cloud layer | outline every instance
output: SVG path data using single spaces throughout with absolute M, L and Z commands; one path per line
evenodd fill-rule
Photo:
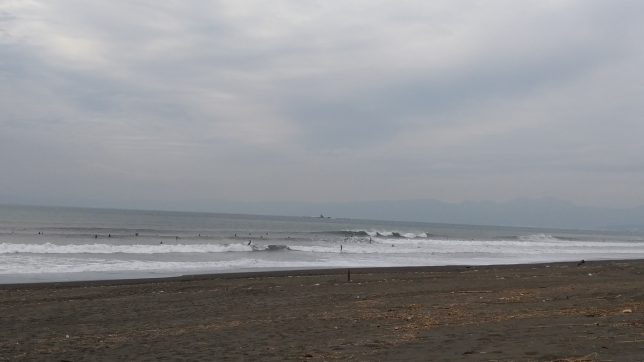
M 644 52 L 644 4 L 634 1 L 396 1 L 170 1 L 123 1 L 87 2 L 78 0 L 8 1 L 0 4 L 0 201 L 139 207 L 158 207 L 191 201 L 322 201 L 438 198 L 446 201 L 554 197 L 594 206 L 632 206 L 644 203 L 643 116 Z

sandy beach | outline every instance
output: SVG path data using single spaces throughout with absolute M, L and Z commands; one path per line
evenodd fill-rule
M 12 285 L 0 285 L 0 361 L 27 360 L 66 361 L 97 360 L 349 360 L 372 361 L 404 360 L 415 361 L 643 361 L 644 354 L 644 261 L 597 262 L 475 267 L 442 267 L 351 270 L 351 281 L 347 281 L 347 270 L 287 272 L 199 276 L 151 280 L 108 281 Z

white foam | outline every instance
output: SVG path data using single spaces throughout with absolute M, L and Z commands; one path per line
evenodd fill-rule
M 14 274 L 69 273 L 128 271 L 132 272 L 147 271 L 161 271 L 175 274 L 180 273 L 199 271 L 224 271 L 246 269 L 271 268 L 277 269 L 296 268 L 315 268 L 345 265 L 341 260 L 335 263 L 324 260 L 304 261 L 280 261 L 255 258 L 243 258 L 231 260 L 196 262 L 133 260 L 109 260 L 97 258 L 73 258 L 65 257 L 55 258 L 23 255 L 18 257 L 0 256 L 0 275 Z
M 334 255 L 320 253 L 316 258 L 304 257 L 287 260 L 276 260 L 271 258 L 274 254 L 261 253 L 262 257 L 243 257 L 230 260 L 195 261 L 181 261 L 104 259 L 99 257 L 26 254 L 10 254 L 0 255 L 0 284 L 21 275 L 37 275 L 85 273 L 93 278 L 111 279 L 116 274 L 127 274 L 133 277 L 156 274 L 173 275 L 196 273 L 210 273 L 274 269 L 284 269 L 343 268 L 405 266 L 506 264 L 568 261 L 584 259 L 588 260 L 644 258 L 644 250 L 637 253 L 620 254 L 616 253 L 591 253 L 577 252 L 573 254 L 555 253 L 526 253 L 512 254 L 455 252 L 449 253 L 370 254 L 356 254 L 346 253 Z M 96 275 L 91 273 L 102 273 L 102 275 Z
M 51 243 L 35 244 L 0 243 L 0 254 L 28 253 L 35 254 L 113 254 L 117 253 L 138 254 L 156 254 L 179 253 L 212 253 L 252 251 L 252 247 L 245 244 L 145 244 L 123 245 L 101 244 L 55 244 Z
M 373 230 L 351 230 L 348 232 L 357 233 L 365 233 L 369 236 L 373 238 L 382 238 L 393 237 L 400 234 L 400 237 L 411 239 L 418 238 L 424 238 L 428 237 L 428 234 L 424 232 L 417 233 L 407 232 L 402 233 L 402 232 L 393 231 Z
M 337 254 L 341 253 L 348 254 L 379 254 L 383 255 L 394 254 L 405 254 L 418 253 L 420 248 L 397 248 L 389 246 L 379 245 L 348 244 L 342 244 L 342 250 L 339 244 L 330 246 L 310 245 L 296 245 L 290 246 L 290 250 L 297 251 L 315 253 L 324 253 Z
M 617 247 L 624 248 L 631 248 L 644 249 L 644 243 L 640 242 L 632 242 L 592 241 L 577 240 L 573 241 L 563 240 L 552 237 L 536 235 L 522 237 L 518 240 L 476 240 L 454 239 L 414 239 L 384 238 L 374 239 L 372 242 L 382 244 L 407 245 L 447 246 L 456 248 L 461 247 L 471 248 L 482 247 L 512 247 L 520 249 L 528 249 L 537 247 L 560 248 L 613 248 Z
M 352 238 L 346 242 L 332 241 L 318 241 L 312 244 L 299 242 L 295 245 L 288 245 L 290 252 L 250 252 L 254 250 L 268 250 L 268 245 L 226 244 L 155 244 L 118 245 L 102 244 L 62 244 L 46 243 L 36 244 L 0 243 L 0 279 L 0 284 L 11 275 L 61 273 L 106 273 L 111 274 L 120 272 L 177 274 L 200 272 L 224 272 L 259 269 L 322 268 L 345 267 L 404 266 L 469 264 L 501 264 L 610 259 L 644 259 L 644 242 L 610 242 L 577 240 L 571 241 L 560 240 L 545 234 L 512 240 L 469 240 L 414 238 L 374 238 L 371 243 L 363 238 Z
M 322 245 L 293 245 L 289 247 L 295 251 L 314 253 L 343 254 L 380 254 L 384 255 L 401 254 L 413 254 L 418 253 L 423 254 L 440 253 L 445 254 L 468 253 L 510 255 L 568 254 L 572 255 L 582 253 L 594 255 L 609 254 L 626 254 L 633 253 L 640 254 L 644 252 L 644 243 L 638 242 L 563 241 L 558 239 L 543 238 L 539 241 L 505 240 L 466 240 L 444 239 L 403 239 L 399 238 L 385 239 L 374 239 L 372 243 L 368 243 L 361 239 L 354 239 L 344 243 L 330 243 Z
M 569 241 L 564 241 L 545 235 L 537 235 L 518 240 L 472 240 L 413 238 L 377 238 L 370 242 L 360 239 L 353 239 L 343 244 L 323 242 L 303 245 L 286 245 L 289 250 L 316 253 L 340 253 L 371 254 L 394 254 L 442 252 L 466 252 L 510 254 L 517 253 L 535 254 L 542 253 L 575 253 L 579 252 L 600 253 L 611 252 L 618 253 L 641 252 L 644 248 L 644 243 L 640 242 Z M 249 252 L 255 250 L 266 250 L 269 246 L 249 245 L 245 243 L 225 244 L 148 244 L 119 245 L 97 243 L 93 244 L 64 244 L 44 243 L 40 244 L 0 243 L 0 254 L 145 254 Z

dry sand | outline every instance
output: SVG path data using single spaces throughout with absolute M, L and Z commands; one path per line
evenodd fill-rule
M 202 276 L 153 280 L 17 285 L 0 286 L 0 360 L 80 361 L 85 360 L 253 360 L 470 361 L 644 361 L 644 261 L 620 261 L 513 266 L 406 268 L 402 269 L 352 270 L 352 282 L 347 282 L 346 271 L 275 272 L 259 274 Z

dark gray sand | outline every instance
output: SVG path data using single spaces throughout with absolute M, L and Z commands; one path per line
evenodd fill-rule
M 319 271 L 188 277 L 149 281 L 85 282 L 76 283 L 0 286 L 0 360 L 80 361 L 85 360 L 253 360 L 471 361 L 644 361 L 644 261 L 618 261 L 538 265 L 352 270 L 352 282 L 347 282 L 346 271 Z

